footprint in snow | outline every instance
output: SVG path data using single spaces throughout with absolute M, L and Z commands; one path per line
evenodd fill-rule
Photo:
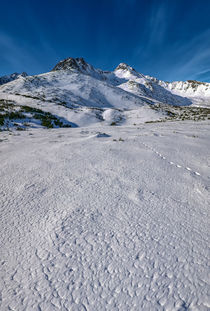
M 160 153 L 153 148 L 149 146 L 144 143 L 142 143 L 145 147 L 151 150 L 157 154 L 157 155 L 161 157 L 161 159 L 166 160 L 166 157 L 165 157 Z M 201 176 L 200 173 L 195 171 L 194 173 L 193 170 L 189 167 L 188 167 L 183 168 L 193 173 L 198 176 Z M 182 166 L 173 162 L 174 161 L 169 161 L 170 166 L 171 165 L 174 165 L 178 168 L 182 168 Z

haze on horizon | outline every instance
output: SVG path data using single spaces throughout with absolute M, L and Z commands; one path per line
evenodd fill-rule
M 1 2 L 0 37 L 0 76 L 11 73 L 25 71 L 29 74 L 37 74 L 51 70 L 56 63 L 62 59 L 69 57 L 84 57 L 86 61 L 95 67 L 107 70 L 112 70 L 121 62 L 125 62 L 143 74 L 148 74 L 167 81 L 195 79 L 201 81 L 210 82 L 210 22 L 209 17 L 210 1 L 180 0 L 175 1 L 135 0 L 106 0 L 98 1 L 92 0 L 88 1 L 82 0 L 74 1 L 70 0 L 52 1 L 47 0 L 43 2 L 39 0 L 35 1 L 19 0 L 21 1 Z

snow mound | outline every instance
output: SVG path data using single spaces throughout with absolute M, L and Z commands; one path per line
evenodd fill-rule
M 122 121 L 123 115 L 122 117 L 122 112 L 118 110 L 114 109 L 108 109 L 104 111 L 102 117 L 103 115 L 103 119 L 108 123 L 117 123 L 121 121 Z

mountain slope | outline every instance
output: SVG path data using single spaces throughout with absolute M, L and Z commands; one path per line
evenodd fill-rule
M 143 101 L 136 95 L 120 89 L 104 81 L 97 79 L 90 75 L 84 74 L 77 72 L 66 70 L 62 70 L 60 71 L 55 71 L 35 76 L 19 79 L 1 87 L 1 90 L 6 93 L 24 95 L 43 100 L 52 101 L 60 103 L 65 103 L 70 107 L 74 107 L 83 106 L 104 108 L 102 107 L 127 108 L 132 108 L 143 104 Z
M 146 76 L 149 80 L 162 87 L 173 94 L 174 95 L 184 96 L 186 97 L 195 105 L 210 106 L 210 83 L 205 82 L 201 82 L 193 80 L 183 81 L 168 82 L 162 81 L 152 77 L 148 76 Z

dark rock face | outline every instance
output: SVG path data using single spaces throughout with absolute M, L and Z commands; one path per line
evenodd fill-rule
M 86 71 L 89 65 L 87 64 L 83 58 L 70 58 L 72 57 L 65 59 L 59 62 L 52 70 L 52 71 L 63 70 L 72 70 L 82 71 Z
M 6 83 L 10 82 L 19 78 L 20 77 L 25 77 L 28 75 L 26 74 L 28 73 L 24 72 L 20 74 L 18 73 L 14 73 L 10 75 L 7 75 L 0 77 L 0 85 L 2 85 Z
M 135 69 L 125 63 L 120 63 L 116 68 L 115 70 L 127 70 L 131 72 L 132 71 L 136 72 Z
M 187 80 L 187 81 L 189 84 L 193 89 L 197 89 L 199 85 L 206 85 L 206 83 L 197 81 L 195 80 Z

